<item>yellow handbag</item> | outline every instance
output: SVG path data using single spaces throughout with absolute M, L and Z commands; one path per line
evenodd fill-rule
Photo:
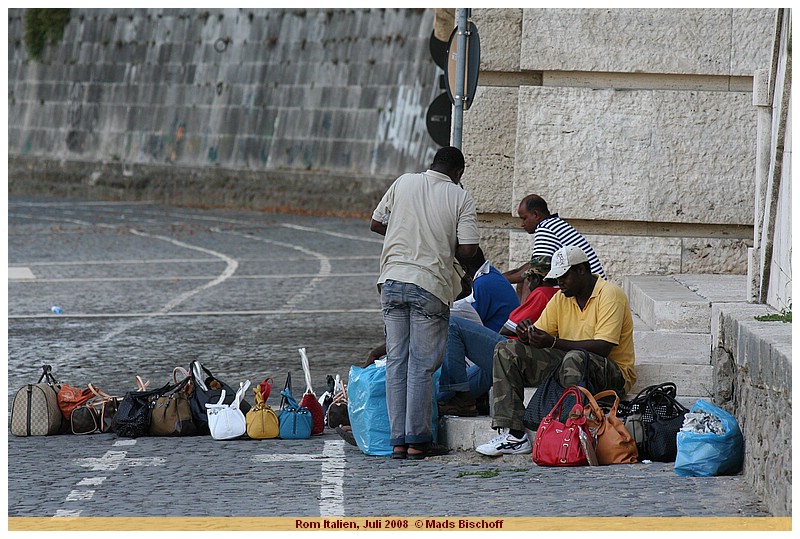
M 246 432 L 249 437 L 253 439 L 263 439 L 278 438 L 280 433 L 278 416 L 264 400 L 260 389 L 257 385 L 253 390 L 255 397 L 255 404 L 246 415 Z

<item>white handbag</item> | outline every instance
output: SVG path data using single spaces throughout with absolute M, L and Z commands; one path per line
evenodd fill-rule
M 250 380 L 241 383 L 231 404 L 224 404 L 225 392 L 223 388 L 218 403 L 206 403 L 208 422 L 211 435 L 215 440 L 226 440 L 236 438 L 245 434 L 247 429 L 245 416 L 240 409 L 240 403 L 245 393 L 250 385 Z

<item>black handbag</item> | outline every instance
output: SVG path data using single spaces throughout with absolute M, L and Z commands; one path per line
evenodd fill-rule
M 189 372 L 191 377 L 193 388 L 189 396 L 189 401 L 192 418 L 197 434 L 204 435 L 210 435 L 207 413 L 206 404 L 217 404 L 224 389 L 225 393 L 223 404 L 230 404 L 235 400 L 236 392 L 229 385 L 215 377 L 211 372 L 196 360 L 191 362 Z M 252 406 L 248 402 L 242 399 L 240 403 L 240 408 L 245 416 Z
M 556 375 L 563 363 L 563 358 L 562 362 L 549 372 L 537 388 L 526 407 L 523 418 L 523 423 L 527 429 L 536 431 L 540 423 L 556 406 L 568 388 L 561 385 Z M 588 375 L 589 359 L 588 352 L 583 349 L 584 359 L 583 368 L 580 380 L 573 385 L 584 387 L 592 393 L 596 393 L 594 386 L 590 383 Z M 575 403 L 569 401 L 561 410 L 561 415 L 556 419 L 565 424 L 569 413 Z
M 646 426 L 645 454 L 644 458 L 654 461 L 663 462 L 674 462 L 677 455 L 677 435 L 683 424 L 685 415 L 689 410 L 668 394 L 656 390 L 650 396 L 647 402 L 648 409 L 653 418 Z
M 169 390 L 169 383 L 159 389 L 146 391 L 130 391 L 125 394 L 112 420 L 112 429 L 117 436 L 134 438 L 148 435 L 150 426 L 152 409 L 154 403 L 157 398 Z
M 632 400 L 620 402 L 617 415 L 636 442 L 640 460 L 650 460 L 662 462 L 673 462 L 677 454 L 676 437 L 682 425 L 685 414 L 688 410 L 676 400 L 677 390 L 675 383 L 668 382 L 649 386 L 640 391 Z

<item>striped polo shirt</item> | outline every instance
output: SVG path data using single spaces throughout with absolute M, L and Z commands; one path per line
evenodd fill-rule
M 551 215 L 540 222 L 534 232 L 534 247 L 532 256 L 551 256 L 560 248 L 571 245 L 581 248 L 587 256 L 592 272 L 606 280 L 606 276 L 603 267 L 596 253 L 583 235 L 556 214 Z

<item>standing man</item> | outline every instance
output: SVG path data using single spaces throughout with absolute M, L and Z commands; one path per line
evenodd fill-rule
M 534 234 L 534 244 L 532 256 L 546 256 L 551 257 L 557 250 L 570 245 L 576 246 L 582 249 L 586 255 L 590 265 L 592 273 L 607 279 L 602 265 L 594 250 L 585 237 L 557 215 L 549 212 L 546 201 L 538 195 L 530 194 L 523 198 L 519 204 L 518 211 L 522 227 L 529 234 Z M 527 263 L 515 269 L 502 273 L 511 283 L 521 283 L 525 280 L 521 275 L 530 268 Z M 527 287 L 520 285 L 516 288 L 522 301 L 527 294 Z
M 390 442 L 394 447 L 392 458 L 424 459 L 428 455 L 443 454 L 443 449 L 432 443 L 432 389 L 433 373 L 441 364 L 448 331 L 449 309 L 461 288 L 460 277 L 454 268 L 455 256 L 470 257 L 475 255 L 479 241 L 475 202 L 459 183 L 465 168 L 464 156 L 457 147 L 444 147 L 437 152 L 427 172 L 401 175 L 390 187 L 372 214 L 371 230 L 385 236 L 380 265 L 379 286 L 385 325 L 387 352 L 386 375 L 386 396 L 390 427 Z

